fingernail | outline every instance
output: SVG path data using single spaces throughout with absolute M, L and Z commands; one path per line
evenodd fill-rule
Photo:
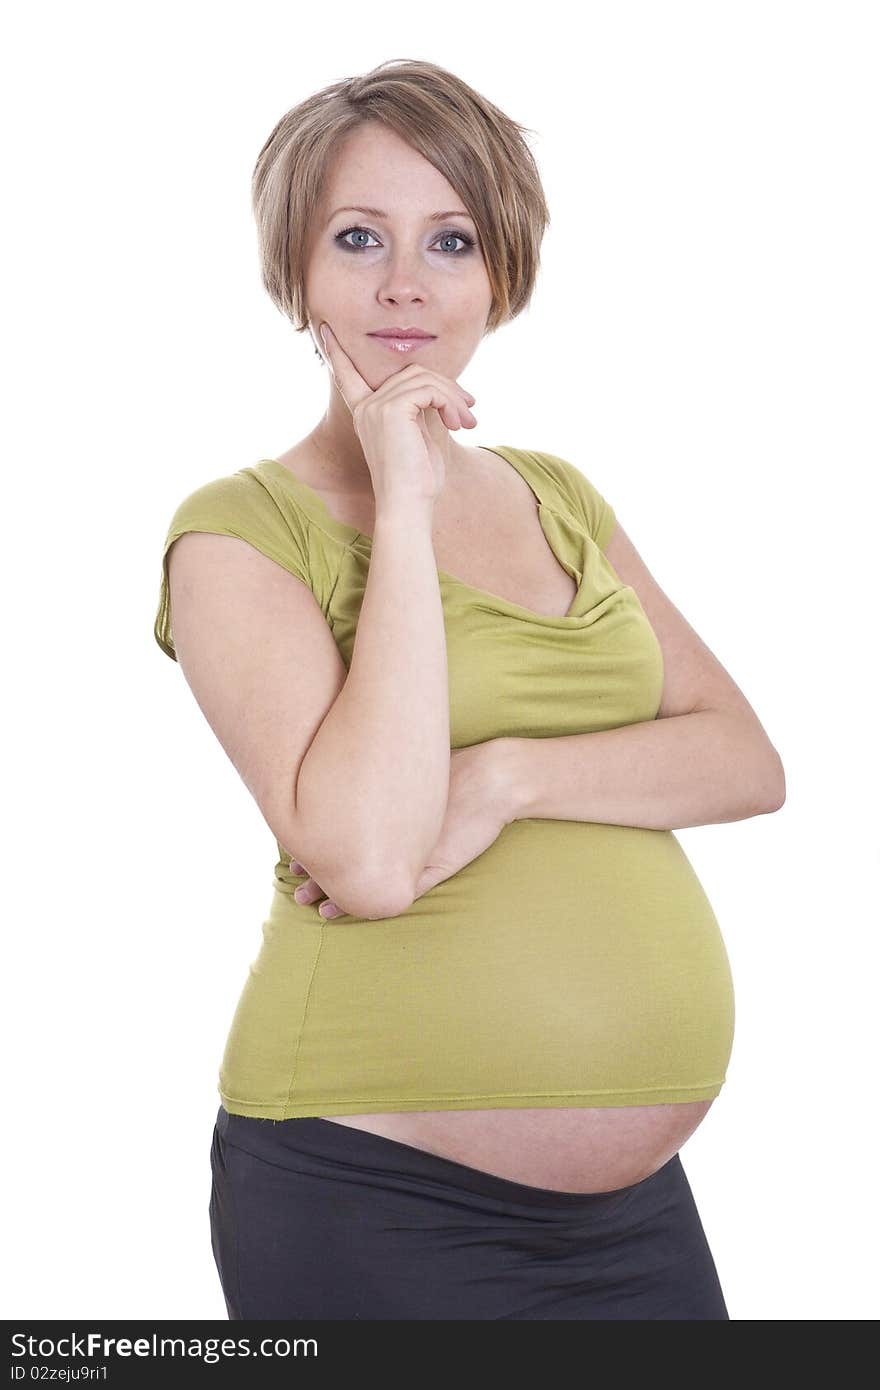
M 301 903 L 304 901 L 305 887 L 301 886 L 295 890 L 294 896 L 297 901 Z

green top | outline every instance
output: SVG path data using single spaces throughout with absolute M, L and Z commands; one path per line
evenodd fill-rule
M 278 843 L 268 914 L 228 1034 L 217 1087 L 224 1107 L 235 1114 L 271 1118 L 416 1110 L 649 1104 L 714 1098 L 723 1084 L 733 1042 L 734 996 L 728 957 L 713 909 L 673 831 L 531 817 L 513 821 L 487 850 L 392 919 L 326 919 L 291 896 L 304 877 L 290 874 L 288 849 Z M 603 551 L 615 523 L 614 510 L 578 468 L 553 454 L 499 445 L 492 450 L 517 470 L 532 489 L 549 546 L 578 587 L 566 616 L 545 616 L 437 570 L 446 628 L 452 748 L 502 736 L 541 738 L 603 730 L 656 718 L 663 692 L 663 652 L 633 587 L 622 584 Z M 319 495 L 274 459 L 263 460 L 201 486 L 180 502 L 166 536 L 155 638 L 175 660 L 167 578 L 167 552 L 178 535 L 193 530 L 240 536 L 310 586 L 348 667 L 369 567 L 371 538 L 332 517 Z

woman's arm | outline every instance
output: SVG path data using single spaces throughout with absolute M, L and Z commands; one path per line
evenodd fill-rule
M 785 776 L 781 759 L 741 689 L 658 584 L 618 520 L 605 548 L 605 555 L 623 584 L 633 587 L 662 649 L 664 685 L 657 719 L 603 731 L 544 739 L 496 739 L 494 752 L 508 799 L 505 812 L 516 818 L 545 817 L 667 829 L 738 820 L 777 810 L 785 801 Z
M 369 883 L 380 883 L 385 916 L 397 915 L 412 901 L 412 886 L 441 830 L 448 796 L 450 759 L 447 655 L 443 611 L 432 538 L 431 504 L 393 502 L 377 509 L 367 583 L 358 621 L 348 677 L 303 758 L 294 790 L 294 816 L 299 825 L 334 825 L 341 845 L 359 845 L 363 857 L 345 871 Z M 311 873 L 307 855 L 295 843 L 292 850 Z
M 779 809 L 785 800 L 785 777 L 778 755 L 746 720 L 729 710 L 700 709 L 684 715 L 652 720 L 603 731 L 538 739 L 506 738 L 494 740 L 494 753 L 503 788 L 505 814 L 513 819 L 540 818 L 587 821 L 653 829 L 673 829 L 740 820 Z

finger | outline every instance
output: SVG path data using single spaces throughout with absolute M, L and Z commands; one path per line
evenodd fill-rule
M 390 387 L 386 390 L 386 400 L 392 400 L 402 397 L 415 403 L 423 413 L 434 409 L 448 430 L 456 430 L 465 425 L 472 427 L 477 423 L 475 418 L 463 403 L 460 387 L 452 391 L 447 378 L 438 378 L 437 374 L 427 372 L 420 376 L 413 375 L 400 384 L 400 388 Z
M 450 402 L 448 407 L 444 407 L 444 416 L 453 422 L 448 426 L 453 429 L 464 428 L 472 428 L 476 426 L 477 422 L 475 417 L 469 409 L 457 402 Z
M 474 428 L 477 424 L 476 418 L 470 410 L 463 406 L 450 403 L 449 407 L 444 407 L 442 413 L 448 427 L 453 429 L 464 428 Z
M 325 356 L 336 384 L 348 408 L 352 410 L 363 400 L 374 394 L 372 389 L 360 374 L 348 355 L 341 346 L 327 322 L 323 321 L 319 326 L 319 336 L 324 346 Z
M 325 896 L 323 889 L 319 886 L 313 878 L 308 878 L 305 883 L 298 886 L 293 895 L 297 902 L 302 904 L 309 905 L 321 898 Z
M 291 859 L 289 862 L 290 871 L 296 876 L 307 873 L 307 869 L 295 859 Z
M 318 909 L 319 913 L 322 917 L 331 918 L 338 916 L 343 915 L 343 911 L 334 903 L 327 899 Z
M 448 393 L 446 404 L 451 408 L 456 408 L 464 422 L 466 416 L 475 421 L 469 407 L 475 403 L 476 398 L 462 387 L 453 379 L 441 376 L 425 368 L 423 373 L 427 379 Z M 411 375 L 407 386 L 410 391 L 412 388 L 414 379 Z M 432 402 L 432 407 L 436 409 L 442 409 L 436 402 Z M 407 364 L 416 369 L 418 364 Z
M 422 871 L 416 883 L 415 897 L 417 898 L 451 876 L 454 871 L 446 866 L 428 864 Z

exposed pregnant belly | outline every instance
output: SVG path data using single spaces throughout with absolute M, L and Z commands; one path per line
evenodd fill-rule
M 636 1182 L 661 1166 L 696 1128 L 723 1083 L 733 1040 L 734 998 L 728 959 L 714 911 L 673 833 L 583 822 L 514 820 L 485 853 L 395 917 L 371 921 L 345 916 L 325 922 L 291 896 L 299 878 L 282 875 L 231 1027 L 220 1075 L 221 1100 L 232 1112 L 280 1119 L 311 1116 L 366 1129 L 519 1182 L 565 1191 L 602 1191 Z
M 370 1131 L 520 1183 L 567 1192 L 600 1192 L 627 1186 L 651 1175 L 680 1149 L 714 1102 L 708 1101 L 626 1107 L 454 1111 L 324 1116 L 334 1122 Z

